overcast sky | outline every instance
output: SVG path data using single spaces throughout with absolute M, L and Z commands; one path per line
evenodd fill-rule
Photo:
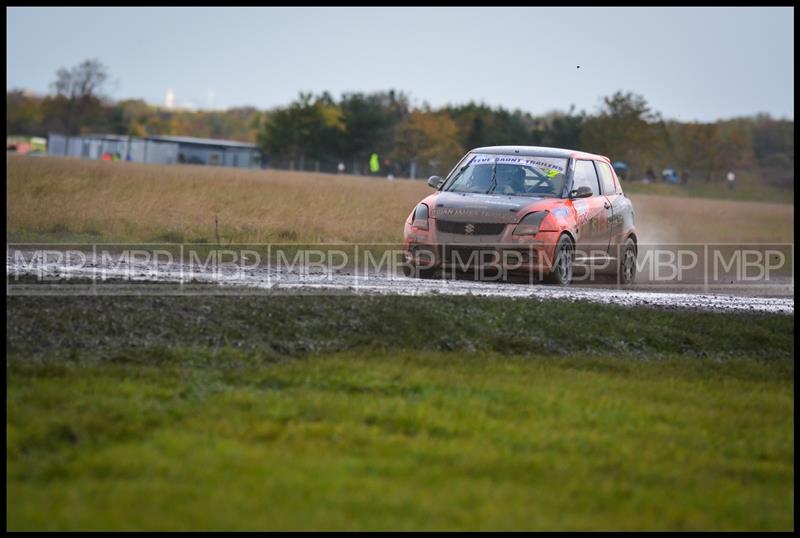
M 162 106 L 170 89 L 178 106 L 221 108 L 246 105 L 268 108 L 288 104 L 301 91 L 330 91 L 337 97 L 345 91 L 405 90 L 418 105 L 426 101 L 435 107 L 477 101 L 538 114 L 575 105 L 578 110 L 595 111 L 603 97 L 619 89 L 638 93 L 667 118 L 705 121 L 764 112 L 793 120 L 794 68 L 794 8 L 136 8 L 7 8 L 7 87 L 46 93 L 58 67 L 74 65 L 87 58 L 99 58 L 112 74 L 107 93 L 114 98 L 141 98 Z

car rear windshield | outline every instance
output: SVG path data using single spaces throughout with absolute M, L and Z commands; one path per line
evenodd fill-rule
M 463 164 L 453 173 L 443 190 L 454 192 L 495 194 L 500 195 L 561 197 L 563 190 L 568 159 L 547 157 L 479 154 L 471 154 L 465 159 Z

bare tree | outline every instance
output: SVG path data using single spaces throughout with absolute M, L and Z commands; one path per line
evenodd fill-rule
M 55 94 L 55 102 L 60 110 L 64 127 L 68 134 L 76 134 L 82 125 L 92 121 L 94 114 L 100 110 L 101 100 L 105 97 L 102 91 L 104 85 L 108 78 L 107 68 L 97 59 L 88 59 L 70 69 L 60 68 L 56 74 L 56 80 L 50 85 Z
M 71 69 L 61 68 L 57 71 L 57 79 L 51 86 L 56 93 L 71 99 L 77 99 L 98 98 L 102 97 L 101 92 L 103 85 L 108 78 L 107 68 L 97 59 L 89 59 L 79 64 Z

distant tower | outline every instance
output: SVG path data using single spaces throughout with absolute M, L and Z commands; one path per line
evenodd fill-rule
M 174 108 L 175 100 L 175 95 L 173 90 L 171 89 L 167 89 L 165 97 L 164 105 L 166 109 L 172 109 Z

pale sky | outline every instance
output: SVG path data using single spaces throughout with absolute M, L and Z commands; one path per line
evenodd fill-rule
M 113 99 L 140 98 L 162 106 L 169 91 L 176 105 L 213 108 L 250 105 L 265 109 L 288 104 L 302 91 L 329 91 L 336 97 L 347 91 L 405 90 L 414 104 L 430 103 L 433 107 L 474 101 L 539 114 L 571 106 L 594 113 L 604 96 L 620 89 L 641 94 L 668 119 L 708 121 L 763 112 L 793 120 L 794 72 L 794 8 L 218 8 L 47 8 L 7 8 L 7 89 L 27 89 L 46 94 L 59 66 L 70 67 L 88 58 L 98 58 L 108 66 L 112 79 L 106 91 Z

